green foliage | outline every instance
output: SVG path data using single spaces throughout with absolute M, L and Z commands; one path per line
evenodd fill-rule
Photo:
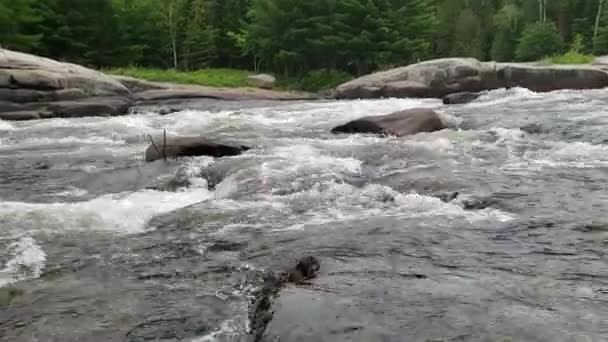
M 298 82 L 298 89 L 311 92 L 317 92 L 332 89 L 343 83 L 352 79 L 352 75 L 345 72 L 333 70 L 314 70 L 305 74 Z
M 151 81 L 166 82 L 186 84 L 191 84 L 215 87 L 247 87 L 247 78 L 250 74 L 248 71 L 222 68 L 216 69 L 205 69 L 187 72 L 170 69 L 157 69 L 130 67 L 128 68 L 114 68 L 103 71 L 109 74 L 129 76 Z
M 36 0 L 0 0 L 0 46 L 11 49 L 15 49 L 25 51 L 32 51 L 39 43 L 41 38 L 40 34 L 32 30 L 32 26 L 39 22 L 41 18 L 34 9 L 33 5 Z
M 595 59 L 595 55 L 588 55 L 573 51 L 570 51 L 566 53 L 561 55 L 556 55 L 546 59 L 543 61 L 552 64 L 586 64 L 590 63 Z
M 430 53 L 430 44 L 428 40 L 434 24 L 430 0 L 312 0 L 308 1 L 286 0 L 252 0 L 247 29 L 249 40 L 248 44 L 253 55 L 264 61 L 266 65 L 287 75 L 317 69 L 349 68 L 358 74 L 367 72 L 378 65 L 396 61 L 407 62 Z
M 559 62 L 582 61 L 588 53 L 608 54 L 608 29 L 605 14 L 600 13 L 600 33 L 594 37 L 595 20 L 599 9 L 597 0 L 548 0 L 546 11 L 540 10 L 537 0 L 204 0 L 0 0 L 0 46 L 97 67 L 114 67 L 133 65 L 154 69 L 195 70 L 213 68 L 247 69 L 278 74 L 293 81 L 288 83 L 316 90 L 335 77 L 316 70 L 334 70 L 359 75 L 391 66 L 398 66 L 430 58 L 453 56 L 491 58 L 498 61 L 535 60 L 548 56 Z M 570 46 L 573 53 L 561 56 L 562 46 Z
M 544 57 L 553 55 L 560 52 L 563 47 L 563 42 L 556 27 L 553 23 L 540 24 L 540 22 L 527 26 L 523 32 L 516 49 L 516 59 L 520 61 L 534 61 Z
M 608 27 L 603 27 L 598 31 L 598 35 L 593 39 L 593 50 L 594 54 L 599 55 L 603 55 L 608 54 Z

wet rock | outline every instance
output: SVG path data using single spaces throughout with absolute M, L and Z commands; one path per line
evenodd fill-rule
M 22 104 L 20 104 L 8 101 L 1 101 L 0 99 L 0 113 L 5 112 L 15 112 L 22 111 L 28 109 Z
M 440 199 L 443 202 L 448 203 L 454 200 L 459 196 L 459 192 L 452 192 L 448 193 L 445 193 L 436 195 L 436 197 Z
M 540 134 L 544 132 L 544 131 L 543 127 L 539 124 L 535 123 L 530 123 L 532 124 L 528 124 L 521 127 L 520 130 L 529 134 Z
M 145 160 L 151 162 L 159 159 L 185 157 L 190 156 L 206 156 L 219 157 L 239 155 L 251 148 L 244 146 L 236 146 L 213 142 L 203 137 L 167 137 L 166 141 L 163 141 L 163 138 L 157 139 L 147 149 L 145 153 Z
M 275 273 L 269 273 L 265 275 L 262 285 L 254 295 L 254 299 L 250 306 L 249 317 L 251 324 L 251 335 L 254 341 L 263 341 L 264 335 L 266 328 L 273 318 L 273 311 L 272 309 L 273 303 L 283 286 L 288 282 L 299 284 L 306 280 L 316 277 L 320 268 L 320 262 L 313 256 L 308 256 L 299 260 L 294 268 L 285 272 Z
M 496 204 L 498 202 L 494 199 L 490 198 L 473 198 L 471 199 L 467 199 L 462 201 L 461 203 L 464 209 L 467 210 L 482 210 Z
M 275 77 L 271 75 L 265 74 L 257 74 L 259 75 L 254 75 L 248 76 L 248 82 L 253 86 L 264 89 L 271 89 L 273 88 L 276 81 Z
M 465 92 L 461 92 L 459 93 L 450 94 L 445 96 L 444 96 L 442 100 L 444 104 L 465 104 L 476 100 L 481 95 L 478 93 Z
M 33 111 L 29 110 L 23 110 L 25 111 L 7 112 L 0 112 L 0 119 L 10 121 L 18 121 L 35 120 L 43 118 L 48 116 L 52 116 L 52 114 L 48 112 Z
M 380 116 L 370 116 L 361 118 L 336 127 L 331 130 L 332 133 L 365 133 L 382 134 L 398 136 L 410 135 L 423 132 L 432 132 L 446 128 L 445 127 L 438 114 L 432 110 L 428 109 L 411 109 Z
M 287 281 L 293 283 L 297 284 L 310 279 L 315 278 L 318 273 L 320 269 L 320 263 L 316 258 L 312 256 L 308 256 L 299 260 L 295 268 L 288 272 Z
M 121 97 L 95 97 L 81 100 L 69 101 L 61 101 L 49 103 L 45 106 L 46 110 L 52 113 L 53 117 L 61 117 L 68 118 L 94 116 L 115 116 L 127 114 L 132 102 L 129 98 Z

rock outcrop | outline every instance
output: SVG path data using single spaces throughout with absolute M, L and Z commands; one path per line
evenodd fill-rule
M 43 91 L 50 93 L 66 89 L 78 89 L 88 96 L 108 96 L 125 95 L 130 92 L 125 86 L 116 80 L 100 72 L 73 64 L 60 62 L 46 58 L 4 49 L 0 49 L 0 88 L 7 89 L 23 89 Z
M 251 148 L 244 146 L 237 146 L 219 143 L 211 141 L 203 137 L 194 137 L 171 137 L 156 139 L 150 144 L 145 153 L 145 160 L 149 162 L 161 159 L 195 156 L 209 156 L 216 157 L 233 156 L 238 155 Z
M 400 136 L 412 135 L 417 133 L 438 131 L 446 127 L 436 112 L 429 109 L 411 109 L 380 116 L 370 116 L 361 118 L 336 127 L 331 130 L 332 133 L 367 133 Z
M 0 119 L 9 120 L 22 120 L 41 119 L 59 117 L 110 116 L 126 114 L 132 104 L 131 93 L 121 82 L 100 72 L 77 65 L 55 61 L 50 59 L 3 49 L 0 49 Z
M 16 121 L 17 120 L 28 120 L 52 118 L 70 118 L 92 116 L 115 116 L 127 114 L 132 104 L 131 98 L 123 97 L 118 96 L 116 97 L 92 97 L 79 100 L 68 101 L 43 102 L 20 104 L 5 105 L 0 104 L 0 119 Z M 5 110 L 1 110 L 4 106 Z
M 416 97 L 441 98 L 449 94 L 463 92 L 477 92 L 499 88 L 522 87 L 535 91 L 542 92 L 563 89 L 594 89 L 608 86 L 608 73 L 595 66 L 563 66 L 553 65 L 549 66 L 529 64 L 484 62 L 469 58 L 448 58 L 427 61 L 407 66 L 371 74 L 350 81 L 339 86 L 334 93 L 335 98 L 344 99 L 394 97 Z
M 308 100 L 316 98 L 307 93 L 286 92 L 255 88 L 220 88 L 146 81 L 124 76 L 110 76 L 85 67 L 9 50 L 0 49 L 0 120 L 25 120 L 67 117 L 122 115 L 128 113 L 130 108 L 134 106 L 164 103 L 169 100 L 200 99 L 232 100 L 236 101 L 247 100 Z M 270 80 L 265 74 L 255 79 L 265 84 L 256 84 L 262 88 L 268 88 Z

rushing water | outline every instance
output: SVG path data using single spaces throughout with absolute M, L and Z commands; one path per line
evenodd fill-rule
M 250 326 L 249 303 L 262 273 L 291 267 L 299 256 L 314 255 L 321 261 L 321 274 L 307 286 L 285 288 L 267 332 L 289 341 L 608 341 L 608 117 L 606 91 L 560 91 L 541 95 L 522 89 L 492 91 L 473 104 L 445 107 L 437 100 L 391 99 L 381 100 L 281 103 L 245 103 L 201 102 L 198 110 L 187 110 L 164 116 L 143 108 L 137 115 L 109 118 L 58 119 L 23 122 L 0 122 L 0 287 L 20 289 L 0 312 L 0 341 L 246 341 Z M 383 138 L 365 135 L 330 135 L 331 127 L 361 116 L 380 114 L 413 107 L 429 107 L 439 110 L 451 129 L 403 138 Z M 142 161 L 149 134 L 158 135 L 165 129 L 173 135 L 202 135 L 257 147 L 240 156 L 221 159 L 202 157 L 147 164 Z M 481 198 L 491 206 L 478 210 L 464 210 L 464 201 Z M 447 204 L 434 196 L 457 190 L 461 196 Z

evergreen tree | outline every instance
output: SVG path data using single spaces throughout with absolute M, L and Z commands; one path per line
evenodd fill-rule
M 32 26 L 39 22 L 40 16 L 36 12 L 33 5 L 36 0 L 0 0 L 0 46 L 7 48 L 25 51 L 32 51 L 39 44 L 41 36 L 40 34 L 32 30 Z

